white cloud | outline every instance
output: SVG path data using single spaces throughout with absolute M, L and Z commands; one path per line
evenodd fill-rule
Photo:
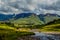
M 2 4 L 4 4 L 4 7 L 3 7 L 6 10 L 7 9 L 7 14 L 9 12 L 9 13 L 12 12 L 12 13 L 16 13 L 17 14 L 17 13 L 28 12 L 30 11 L 30 12 L 33 12 L 37 14 L 39 14 L 39 13 L 47 13 L 48 11 L 49 13 L 56 13 L 59 14 L 59 12 L 56 11 L 60 11 L 60 6 L 57 6 L 57 4 L 60 5 L 59 3 L 57 3 L 58 1 L 60 2 L 59 0 L 0 0 L 0 6 L 2 6 Z M 8 5 L 9 7 L 7 8 Z M 9 10 L 11 10 L 10 12 Z M 7 5 L 5 6 L 5 5 Z M 0 8 L 1 8 L 1 7 Z M 6 7 L 6 8 L 5 7 Z M 1 9 L 0 10 L 1 10 Z
M 42 2 L 40 3 L 45 3 L 49 5 L 51 5 L 57 1 L 58 0 L 41 0 Z

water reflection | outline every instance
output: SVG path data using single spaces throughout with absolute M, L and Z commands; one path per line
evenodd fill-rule
M 43 34 L 45 33 L 33 32 L 36 34 L 31 37 L 36 37 L 41 39 L 39 40 L 60 40 L 59 36 L 51 35 Z

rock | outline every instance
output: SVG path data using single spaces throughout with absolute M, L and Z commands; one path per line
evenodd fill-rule
M 40 38 L 28 36 L 23 36 L 25 37 L 20 37 L 16 40 L 40 40 Z

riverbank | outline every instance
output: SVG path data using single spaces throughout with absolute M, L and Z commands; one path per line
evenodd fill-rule
M 36 34 L 32 32 L 20 31 L 9 30 L 5 29 L 7 30 L 0 30 L 0 40 L 16 40 L 17 37 L 27 36 L 31 35 L 29 36 L 34 35 Z
M 46 37 L 48 35 L 52 35 L 52 33 L 54 33 L 54 35 L 59 36 L 60 37 L 60 32 L 55 32 L 57 33 L 53 32 L 41 32 L 38 31 L 38 29 L 32 29 L 28 32 L 23 31 L 17 30 L 19 31 L 9 30 L 0 30 L 1 31 L 0 34 L 3 39 L 4 40 L 9 40 L 7 39 L 12 40 L 40 40 L 42 38 L 38 37 L 33 36 L 35 37 L 30 37 L 35 34 L 34 32 L 39 32 L 39 35 L 40 33 L 39 37 L 40 35 L 41 37 L 41 33 L 42 33 L 43 37 L 46 33 Z M 27 30 L 27 29 L 26 28 L 26 30 Z M 37 35 L 38 35 L 38 34 L 37 33 Z M 58 35 L 58 34 L 59 34 L 59 35 Z
M 56 35 L 60 35 L 60 32 L 41 32 L 45 34 Z
M 42 31 L 39 29 L 31 29 L 28 31 L 33 32 L 38 32 L 46 34 L 54 34 L 57 35 L 55 34 L 60 35 L 60 32 L 56 31 Z
M 28 36 L 24 36 L 22 37 L 18 37 L 17 40 L 40 40 L 40 38 L 36 37 Z
M 35 35 L 28 36 L 18 37 L 18 39 L 16 40 L 59 40 L 60 39 L 60 35 L 56 34 L 52 35 L 53 34 L 47 34 L 36 32 L 35 31 Z

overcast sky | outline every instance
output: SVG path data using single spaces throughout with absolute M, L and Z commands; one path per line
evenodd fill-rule
M 9 14 L 13 14 L 13 13 L 17 14 L 20 13 L 29 12 L 39 14 L 44 13 L 42 14 L 50 13 L 54 13 L 55 15 L 55 13 L 60 15 L 60 0 L 0 0 L 0 13 Z

